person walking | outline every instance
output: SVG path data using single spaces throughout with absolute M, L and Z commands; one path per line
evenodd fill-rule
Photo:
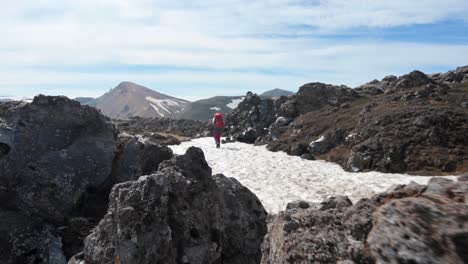
M 224 127 L 224 122 L 221 113 L 218 112 L 214 114 L 214 119 L 213 117 L 212 123 L 214 127 L 214 130 L 213 135 L 215 140 L 216 146 L 216 148 L 220 148 L 221 138 Z

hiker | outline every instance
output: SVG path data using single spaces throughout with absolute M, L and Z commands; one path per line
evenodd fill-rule
M 224 122 L 221 113 L 215 113 L 212 123 L 214 127 L 214 131 L 213 135 L 215 140 L 216 146 L 216 148 L 220 148 L 220 143 L 221 137 L 224 127 Z

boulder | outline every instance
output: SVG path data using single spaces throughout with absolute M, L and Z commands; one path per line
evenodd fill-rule
M 305 160 L 315 160 L 315 158 L 312 154 L 308 153 L 301 155 L 301 158 Z
M 298 116 L 298 112 L 296 106 L 296 101 L 295 96 L 284 101 L 277 100 L 275 103 L 276 104 L 275 108 L 278 109 L 277 114 L 279 116 L 281 116 L 289 119 L 294 118 Z
M 266 136 L 269 133 L 268 128 L 271 124 L 275 122 L 276 118 L 277 107 L 280 107 L 281 103 L 287 99 L 287 97 L 281 97 L 277 99 L 269 98 L 261 98 L 257 95 L 249 92 L 243 101 L 239 103 L 238 107 L 225 117 L 225 124 L 227 135 L 232 137 L 241 142 L 250 143 L 256 142 L 258 138 Z
M 280 212 L 269 226 L 269 230 L 262 247 L 263 253 L 261 264 L 292 263 L 296 264 L 317 263 L 336 263 L 339 261 L 354 261 L 351 263 L 373 263 L 371 257 L 367 254 L 365 246 L 365 234 L 369 232 L 372 226 L 372 213 L 375 208 L 371 203 L 361 203 L 358 209 L 340 206 L 339 208 L 332 207 L 334 203 L 329 203 L 326 209 L 320 211 L 320 205 L 309 207 L 305 206 L 294 206 L 290 205 L 286 211 Z
M 286 210 L 301 209 L 305 209 L 310 208 L 312 203 L 306 201 L 300 200 L 297 201 L 289 202 L 286 207 Z
M 296 156 L 302 156 L 303 154 L 307 154 L 308 150 L 307 149 L 307 145 L 303 143 L 294 143 L 296 144 L 292 144 L 288 152 L 289 155 Z
M 237 135 L 236 140 L 240 142 L 251 144 L 255 143 L 255 142 L 257 138 L 257 133 L 255 129 L 253 128 L 248 128 L 247 130 Z
M 62 248 L 61 238 L 56 234 L 55 229 L 51 226 L 47 225 L 39 219 L 33 219 L 21 213 L 8 210 L 0 209 L 0 263 L 5 264 L 35 264 L 39 263 L 58 264 L 67 264 L 66 259 L 63 253 Z
M 348 87 L 344 86 L 335 86 L 327 84 L 319 83 L 310 83 L 304 85 L 300 87 L 295 99 L 296 103 L 296 107 L 297 111 L 301 114 L 309 112 L 320 109 L 328 105 L 337 107 L 341 105 L 346 102 L 352 101 L 358 98 L 358 93 L 352 89 Z
M 288 128 L 288 124 L 292 121 L 292 119 L 281 116 L 279 116 L 274 123 L 271 124 L 268 129 L 269 133 L 268 138 L 274 141 L 275 140 L 281 136 Z
M 219 175 L 211 176 L 211 169 L 206 162 L 202 150 L 191 147 L 185 154 L 163 162 L 155 174 L 141 177 L 136 181 L 131 181 L 115 185 L 111 192 L 109 210 L 105 217 L 86 239 L 83 254 L 74 259 L 83 259 L 88 263 L 192 263 L 236 263 L 258 263 L 261 257 L 260 246 L 266 231 L 266 212 L 256 196 L 234 179 Z
M 123 133 L 119 135 L 117 142 L 118 151 L 115 159 L 114 160 L 114 166 L 112 171 L 113 181 L 114 184 L 126 181 L 135 180 L 142 175 L 149 175 L 158 170 L 158 166 L 162 161 L 171 159 L 173 156 L 172 150 L 168 147 L 153 143 L 151 139 L 131 136 L 127 134 Z
M 16 209 L 31 215 L 38 216 L 52 222 L 62 222 L 77 211 L 82 196 L 91 188 L 98 188 L 110 182 L 111 173 L 115 150 L 115 141 L 116 131 L 110 120 L 101 115 L 96 109 L 81 105 L 77 102 L 61 97 L 36 96 L 31 104 L 21 104 L 2 113 L 2 120 L 0 142 L 3 154 L 0 160 L 0 207 Z
M 329 131 L 328 131 L 321 136 L 317 139 L 309 143 L 308 149 L 309 153 L 313 155 L 318 155 L 326 153 L 333 148 L 338 145 L 342 143 L 345 139 L 345 133 L 343 130 L 339 129 L 333 129 Z
M 464 66 L 462 67 L 458 67 L 454 70 L 452 70 L 446 73 L 434 75 L 432 78 L 438 82 L 445 83 L 459 83 L 466 82 L 468 79 L 468 66 Z
M 454 202 L 447 198 L 435 196 L 423 197 L 412 197 L 390 202 L 381 207 L 374 215 L 373 227 L 367 239 L 372 254 L 375 258 L 377 263 L 468 263 L 468 221 L 466 217 L 468 213 L 468 205 Z
M 413 71 L 408 74 L 402 76 L 396 80 L 393 89 L 406 89 L 410 88 L 417 87 L 433 83 L 435 82 L 425 74 L 423 72 L 417 71 Z
M 321 205 L 304 202 L 295 202 L 288 205 L 286 211 L 281 212 L 269 223 L 269 230 L 262 247 L 263 255 L 262 264 L 284 263 L 433 263 L 468 263 L 467 245 L 468 229 L 468 206 L 466 202 L 468 197 L 468 182 L 455 182 L 447 179 L 433 178 L 427 186 L 414 183 L 396 186 L 384 193 L 378 194 L 369 199 L 363 199 L 353 205 L 346 196 L 335 197 L 324 201 Z

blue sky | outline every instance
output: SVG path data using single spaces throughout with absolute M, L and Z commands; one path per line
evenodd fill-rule
M 294 91 L 304 83 L 317 81 L 354 87 L 374 79 L 379 79 L 389 74 L 400 75 L 415 69 L 431 72 L 447 71 L 458 66 L 468 65 L 468 0 L 421 0 L 417 1 L 397 0 L 388 1 L 380 0 L 275 0 L 257 1 L 237 0 L 211 1 L 205 0 L 191 1 L 123 0 L 92 0 L 73 1 L 51 0 L 25 0 L 4 2 L 0 14 L 0 33 L 3 37 L 0 43 L 0 96 L 30 97 L 39 93 L 57 95 L 97 97 L 123 81 L 132 81 L 164 93 L 192 100 L 219 95 L 240 95 L 247 91 L 262 92 L 276 87 Z

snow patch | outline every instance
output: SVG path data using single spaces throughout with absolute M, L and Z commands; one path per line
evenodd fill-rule
M 322 142 L 326 139 L 325 138 L 323 135 L 318 139 L 316 140 L 311 142 L 309 145 L 312 149 L 313 148 L 317 142 L 318 143 Z
M 180 101 L 169 99 L 158 99 L 148 96 L 144 98 L 146 99 L 146 100 L 152 103 L 153 108 L 161 115 L 163 115 L 155 108 L 159 108 L 159 110 L 163 110 L 169 114 L 173 113 L 167 108 L 170 107 L 175 107 L 179 108 L 182 106 L 181 105 Z
M 218 107 L 211 107 L 210 110 L 219 111 L 222 109 Z
M 323 142 L 325 139 L 325 137 L 322 135 L 320 138 L 310 143 L 314 143 Z
M 239 98 L 241 99 L 234 99 L 230 102 L 232 103 L 227 104 L 227 108 L 228 107 L 232 109 L 238 108 L 237 107 L 241 101 L 242 102 L 244 99 L 244 97 Z
M 164 113 L 161 113 L 158 107 L 151 103 L 150 104 L 157 113 L 163 117 L 165 116 Z
M 220 149 L 216 149 L 214 139 L 210 138 L 199 138 L 188 142 L 184 142 L 177 146 L 170 146 L 175 154 L 183 154 L 191 146 L 199 147 L 204 151 L 206 160 L 213 170 L 213 174 L 221 173 L 228 177 L 234 177 L 256 194 L 268 212 L 274 213 L 284 210 L 287 203 L 296 200 L 304 200 L 314 202 L 321 202 L 326 198 L 338 195 L 346 195 L 354 202 L 362 198 L 367 198 L 373 195 L 387 190 L 395 184 L 407 184 L 413 181 L 420 184 L 426 184 L 431 177 L 427 176 L 413 176 L 402 174 L 389 174 L 378 172 L 354 173 L 344 171 L 339 165 L 329 162 L 304 160 L 296 156 L 290 156 L 283 152 L 269 152 L 265 146 L 257 146 L 236 142 L 222 145 Z M 453 176 L 443 176 L 452 179 L 457 179 Z

